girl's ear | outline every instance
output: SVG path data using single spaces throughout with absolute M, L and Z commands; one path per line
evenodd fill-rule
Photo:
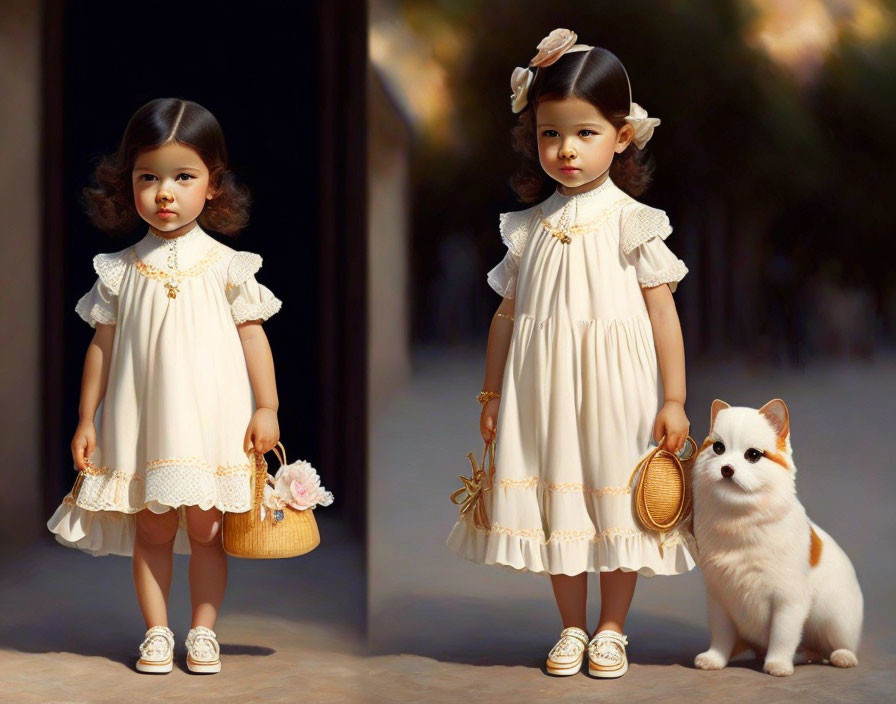
M 627 148 L 634 138 L 634 128 L 627 122 L 617 131 L 617 143 L 614 150 L 618 153 L 622 153 Z

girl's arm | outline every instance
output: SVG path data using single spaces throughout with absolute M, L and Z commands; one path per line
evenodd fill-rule
M 251 446 L 258 452 L 265 453 L 276 445 L 280 437 L 277 415 L 279 404 L 276 386 L 274 364 L 269 343 L 260 321 L 250 321 L 237 326 L 243 349 L 248 371 L 256 402 L 256 410 L 248 426 L 244 439 L 244 449 L 247 453 Z
M 514 322 L 509 318 L 503 316 L 513 316 L 515 305 L 514 298 L 504 298 L 498 308 L 490 325 L 486 358 L 486 369 L 482 390 L 500 392 L 506 360 L 512 336 Z M 480 420 L 480 429 L 483 439 L 487 442 L 494 440 L 495 436 L 500 399 L 489 400 L 483 407 Z
M 655 441 L 659 442 L 661 436 L 666 435 L 666 450 L 677 452 L 683 447 L 688 435 L 689 423 L 684 410 L 686 395 L 684 346 L 680 324 L 671 289 L 667 283 L 655 287 L 642 289 L 652 328 L 664 390 L 664 404 L 657 416 L 653 432 Z
M 94 424 L 95 413 L 106 391 L 109 373 L 111 353 L 115 334 L 115 325 L 107 325 L 96 323 L 94 335 L 88 347 L 83 370 L 79 407 L 79 422 L 71 444 L 72 455 L 77 469 L 82 470 L 87 469 L 87 460 L 96 448 L 96 430 Z

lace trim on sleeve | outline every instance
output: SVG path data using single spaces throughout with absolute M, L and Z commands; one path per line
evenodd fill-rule
M 279 311 L 283 303 L 265 286 L 259 285 L 261 300 L 253 302 L 242 296 L 237 297 L 230 306 L 234 323 L 239 324 L 255 320 L 266 320 Z
M 228 266 L 228 287 L 238 286 L 244 283 L 258 272 L 262 265 L 262 257 L 255 253 L 244 251 L 238 251 L 233 256 Z
M 649 288 L 657 286 L 666 283 L 670 284 L 672 292 L 676 290 L 678 282 L 687 274 L 689 270 L 682 260 L 679 259 L 674 263 L 660 271 L 650 272 L 639 277 L 639 283 L 642 287 Z
M 103 304 L 94 302 L 93 292 L 89 292 L 80 298 L 75 307 L 75 312 L 86 322 L 93 328 L 98 322 L 99 324 L 112 325 L 117 323 L 117 319 L 114 311 L 110 310 L 107 304 Z
M 673 230 L 665 211 L 642 204 L 639 205 L 623 224 L 620 245 L 624 254 L 629 254 L 640 245 L 654 237 L 658 237 L 665 240 Z
M 102 282 L 109 290 L 113 295 L 118 295 L 120 285 L 126 266 L 126 262 L 122 252 L 117 253 L 107 253 L 97 254 L 93 259 L 93 264 L 95 272 Z

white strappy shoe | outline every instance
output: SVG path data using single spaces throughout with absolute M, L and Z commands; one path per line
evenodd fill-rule
M 546 669 L 549 674 L 563 676 L 572 675 L 580 670 L 588 642 L 588 634 L 578 627 L 568 627 L 561 631 L 560 638 L 549 652 L 546 663 Z
M 217 673 L 221 671 L 220 648 L 216 639 L 216 635 L 212 630 L 205 627 L 200 626 L 191 629 L 188 634 L 185 643 L 187 650 L 187 667 L 190 672 L 206 674 Z
M 601 678 L 613 678 L 620 677 L 627 672 L 628 664 L 625 647 L 628 643 L 625 635 L 609 630 L 604 630 L 597 633 L 588 644 L 589 668 L 589 675 Z
M 162 626 L 154 626 L 146 631 L 145 638 L 139 647 L 140 656 L 136 664 L 136 668 L 139 672 L 148 673 L 168 673 L 172 671 L 173 665 L 174 635 L 169 628 Z

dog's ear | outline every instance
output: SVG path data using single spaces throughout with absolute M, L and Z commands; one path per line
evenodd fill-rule
M 790 433 L 789 420 L 789 412 L 783 400 L 779 399 L 773 399 L 761 407 L 759 411 L 772 425 L 780 439 L 786 439 Z
M 710 431 L 711 433 L 717 416 L 719 411 L 730 407 L 730 405 L 722 400 L 716 398 L 712 403 L 711 408 L 711 413 Z

